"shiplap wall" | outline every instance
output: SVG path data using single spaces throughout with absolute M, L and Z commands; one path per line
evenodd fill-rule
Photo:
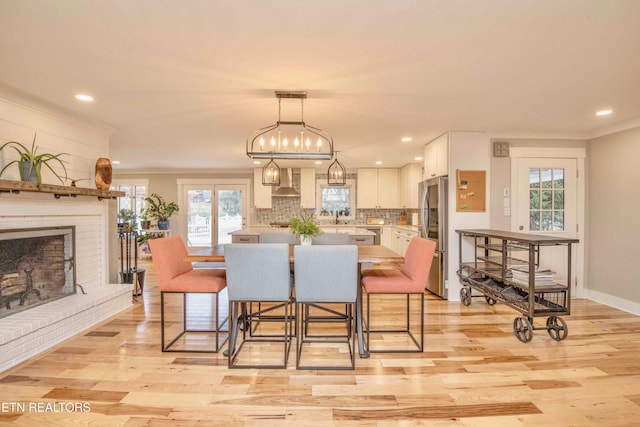
M 108 221 L 109 204 L 115 204 L 113 200 L 98 201 L 97 197 L 55 198 L 50 194 L 23 192 L 19 194 L 0 194 L 0 229 L 28 228 L 70 225 L 76 226 L 76 280 L 86 290 L 87 295 L 79 294 L 0 319 L 0 370 L 10 367 L 109 317 L 131 306 L 131 285 L 110 284 L 107 277 L 109 232 Z M 96 159 L 108 156 L 110 129 L 83 121 L 45 105 L 40 108 L 31 101 L 8 96 L 0 88 L 0 146 L 8 141 L 17 141 L 30 147 L 35 133 L 39 153 L 69 153 L 62 158 L 67 162 L 68 176 L 74 179 L 88 178 L 77 183 L 78 187 L 96 188 L 93 179 Z M 0 168 L 18 156 L 14 150 L 5 148 L 0 154 Z M 2 175 L 2 179 L 19 179 L 18 167 L 14 164 Z M 44 168 L 43 183 L 61 184 L 53 174 Z M 56 167 L 57 173 L 62 173 L 61 167 Z

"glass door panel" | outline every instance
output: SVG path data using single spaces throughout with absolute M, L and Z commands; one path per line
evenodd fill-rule
M 246 225 L 247 195 L 247 186 L 243 184 L 213 184 L 206 184 L 185 186 L 183 194 L 187 205 L 186 215 L 187 223 L 187 247 L 192 248 L 204 248 L 219 244 L 231 243 L 232 237 L 229 233 L 240 230 Z
M 241 230 L 244 224 L 243 206 L 244 207 L 243 193 L 242 189 L 224 186 L 215 186 L 217 207 L 217 244 L 231 243 L 233 237 L 228 233 Z
M 187 238 L 189 247 L 210 247 L 212 244 L 212 223 L 211 219 L 212 205 L 212 190 L 208 189 L 191 189 L 187 191 Z

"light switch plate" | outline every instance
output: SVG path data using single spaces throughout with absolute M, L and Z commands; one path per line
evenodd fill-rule
M 496 157 L 508 157 L 509 155 L 509 142 L 496 141 L 494 142 L 493 143 L 493 156 Z

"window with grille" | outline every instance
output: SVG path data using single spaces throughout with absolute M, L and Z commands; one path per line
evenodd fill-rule
M 537 168 L 530 168 L 529 173 L 529 215 L 530 231 L 565 231 L 565 169 Z

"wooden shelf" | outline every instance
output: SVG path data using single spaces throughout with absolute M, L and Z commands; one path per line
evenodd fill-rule
M 70 186 L 66 186 L 46 184 L 42 184 L 41 188 L 35 183 L 20 181 L 0 179 L 0 193 L 9 193 L 32 192 L 53 194 L 56 199 L 63 197 L 92 196 L 96 197 L 100 200 L 107 199 L 113 199 L 126 196 L 124 191 L 112 191 Z

